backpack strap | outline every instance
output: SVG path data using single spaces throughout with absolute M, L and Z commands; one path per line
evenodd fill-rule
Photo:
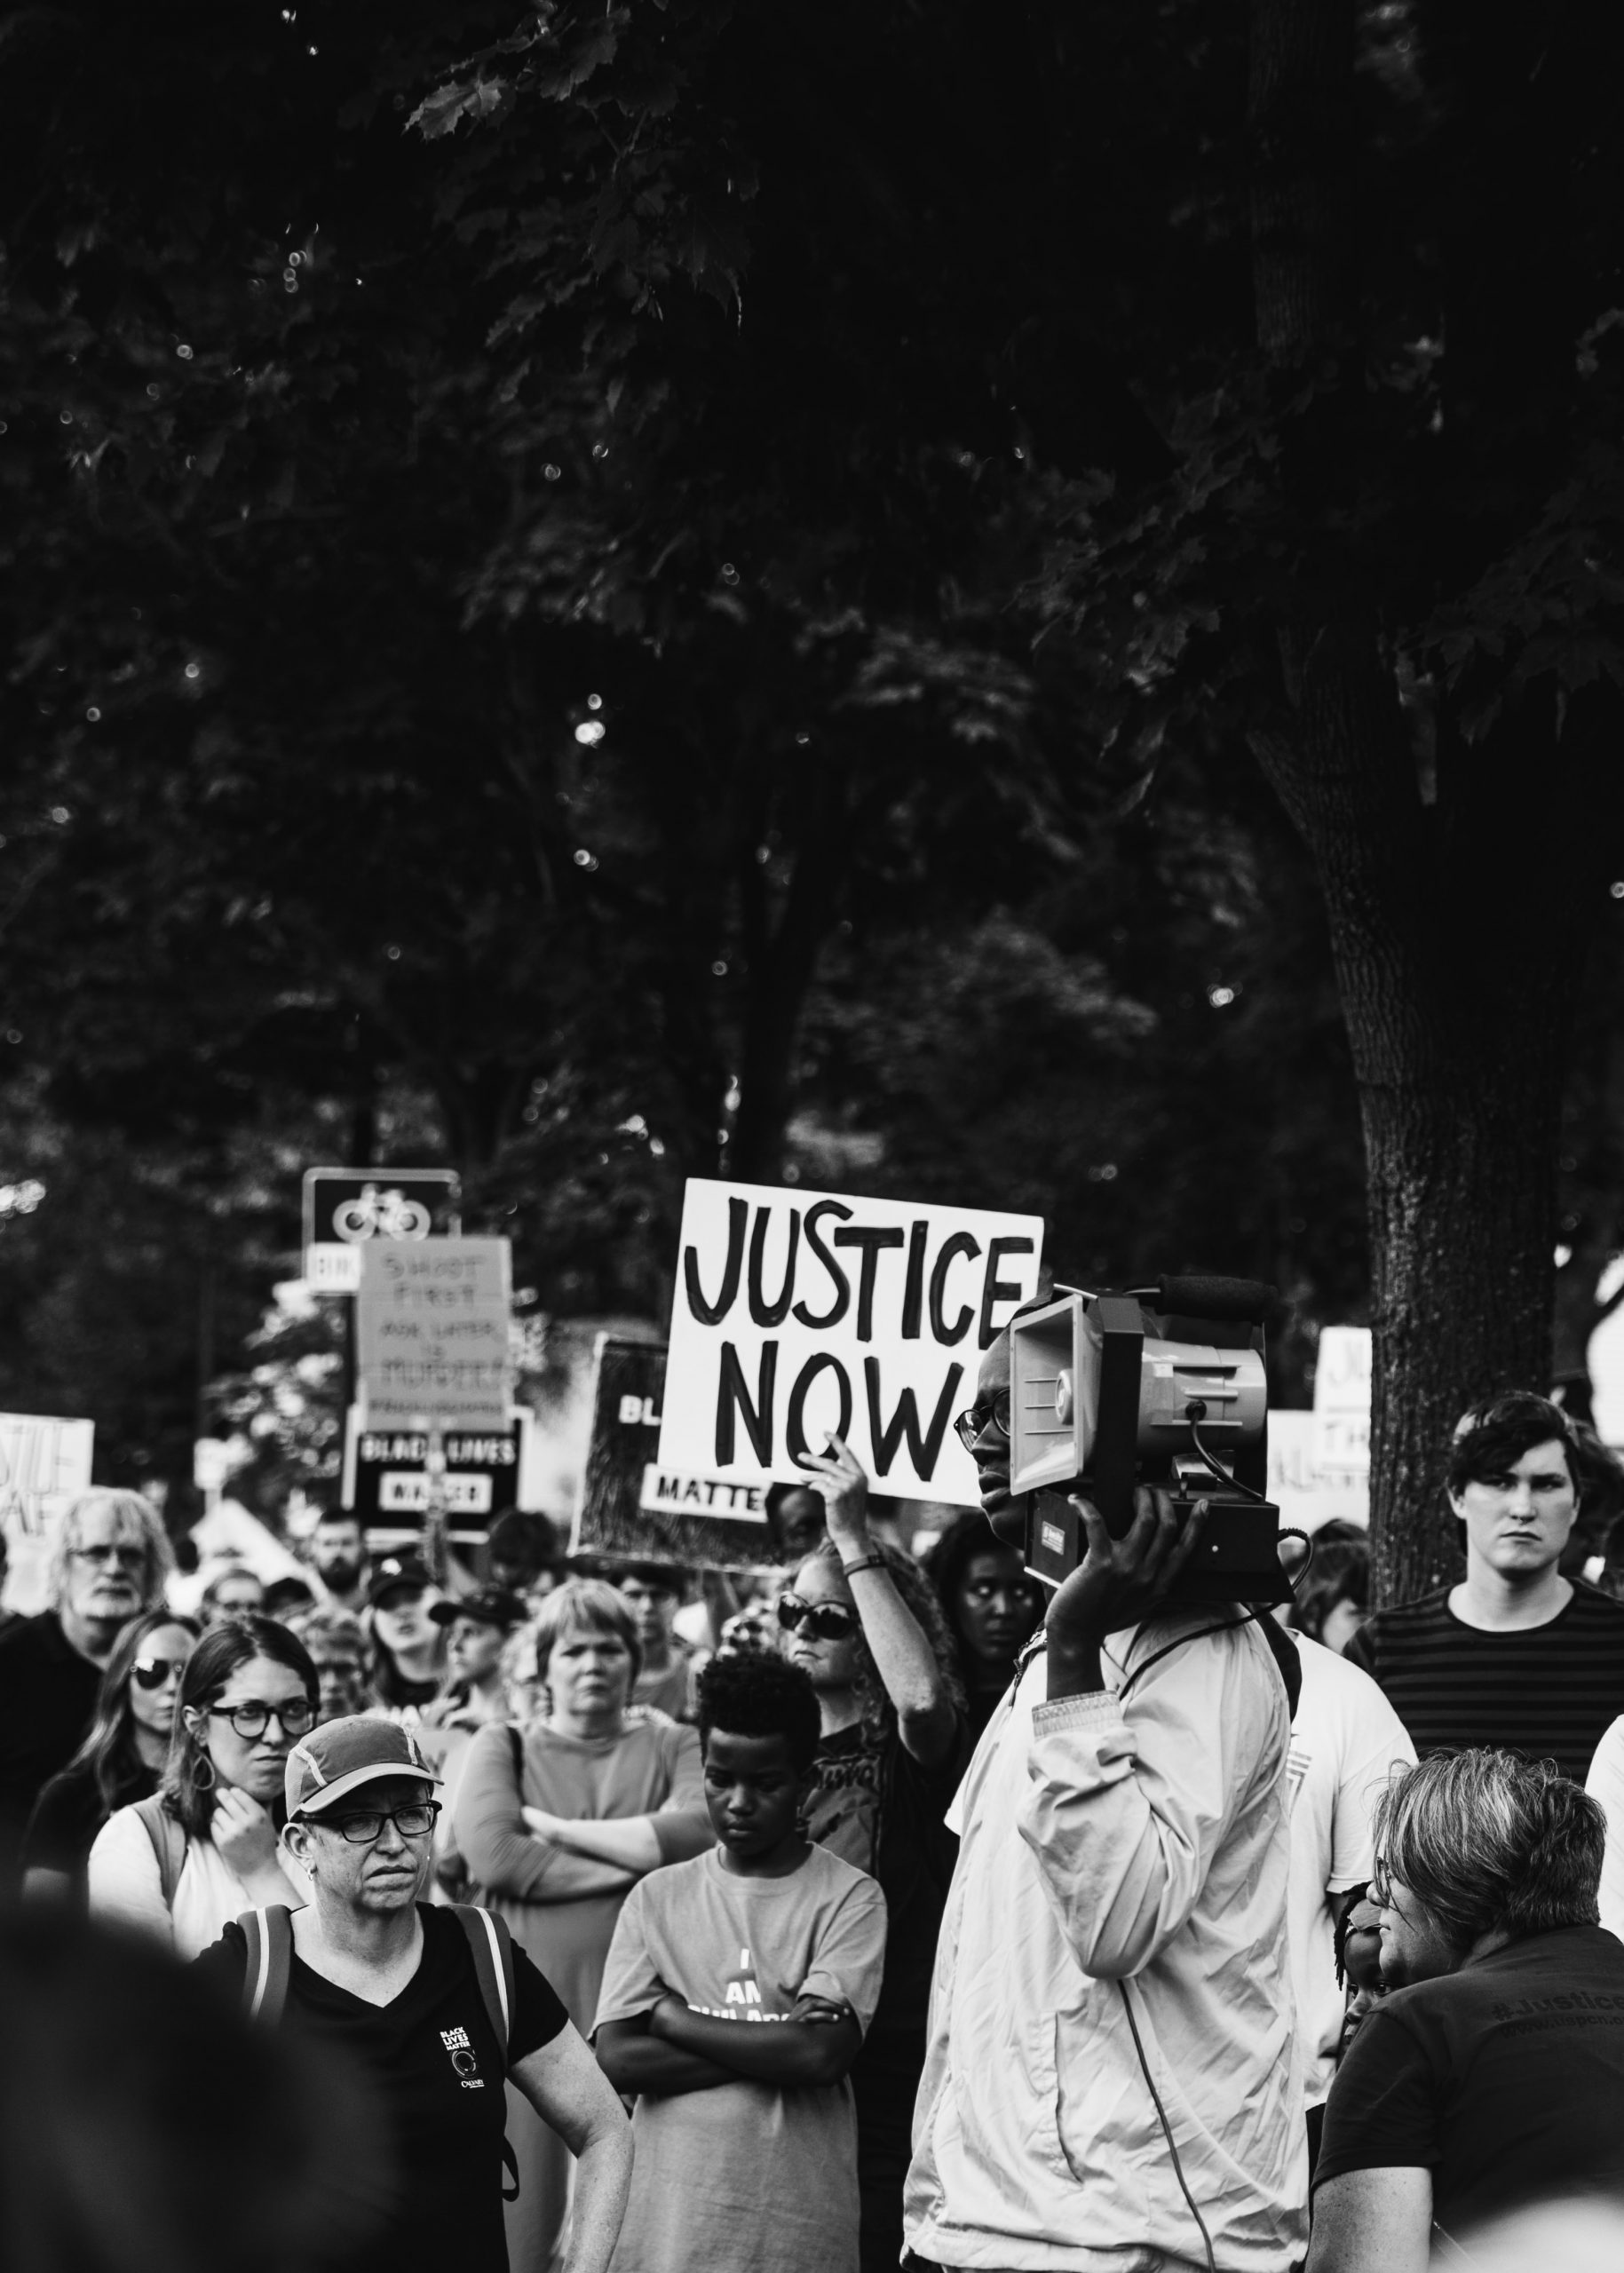
M 511 1936 L 503 1919 L 479 1905 L 456 1905 L 451 1906 L 466 1935 L 480 1993 L 489 2023 L 502 2049 L 505 2069 L 511 2044 L 515 1996 L 515 1974 Z M 503 2188 L 503 2199 L 516 2200 L 519 2189 L 518 2164 L 511 2144 L 504 2136 L 502 2143 L 503 2159 L 511 2182 Z
M 165 1909 L 172 1912 L 175 1897 L 185 1865 L 188 1843 L 185 1829 L 166 1806 L 161 1795 L 155 1794 L 132 1805 L 132 1813 L 140 1820 L 153 1848 L 158 1865 L 162 1895 Z
M 505 1921 L 489 1911 L 475 1905 L 452 1905 L 468 1939 L 475 1971 L 487 2017 L 506 2059 L 511 2038 L 514 1996 L 514 1964 L 511 1935 Z
M 286 2000 L 294 1948 L 289 1908 L 280 1905 L 258 1908 L 243 1914 L 237 1921 L 245 1937 L 247 1954 L 243 1988 L 243 2008 L 246 2018 L 273 2026 L 280 2020 Z

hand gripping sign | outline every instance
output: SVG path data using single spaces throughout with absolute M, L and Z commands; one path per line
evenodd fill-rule
M 737 1479 L 793 1479 L 833 1430 L 848 1441 L 879 1490 L 967 1506 L 978 1504 L 974 1464 L 951 1429 L 952 1417 L 971 1403 L 981 1352 L 1037 1287 L 1043 1229 L 1042 1217 L 693 1179 L 686 1185 L 659 1448 L 661 1465 L 695 1474 Z

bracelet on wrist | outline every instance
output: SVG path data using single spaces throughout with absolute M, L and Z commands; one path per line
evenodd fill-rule
M 887 1568 L 883 1559 L 879 1554 L 872 1554 L 852 1562 L 842 1564 L 843 1573 L 848 1578 L 865 1570 Z

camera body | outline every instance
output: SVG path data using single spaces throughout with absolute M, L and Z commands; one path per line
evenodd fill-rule
M 1010 1492 L 1032 1495 L 1026 1547 L 1027 1570 L 1049 1586 L 1058 1586 L 1086 1554 L 1086 1534 L 1066 1494 L 1076 1491 L 1097 1507 L 1113 1537 L 1131 1526 L 1136 1486 L 1147 1484 L 1169 1493 L 1181 1525 L 1203 1499 L 1209 1508 L 1202 1537 L 1169 1595 L 1171 1602 L 1289 1601 L 1291 1588 L 1279 1557 L 1279 1509 L 1267 1500 L 1267 1395 L 1264 1323 L 1275 1304 L 1275 1289 L 1255 1281 L 1169 1276 L 1153 1288 L 1128 1294 L 1064 1290 L 1054 1302 L 1016 1319 L 1010 1329 Z

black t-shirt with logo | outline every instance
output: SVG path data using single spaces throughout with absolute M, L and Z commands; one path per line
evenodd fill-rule
M 1580 1926 L 1526 1937 L 1445 1976 L 1392 1993 L 1362 2021 L 1332 2086 L 1314 2181 L 1316 2187 L 1347 2172 L 1397 2166 L 1431 2168 L 1436 2222 L 1452 2237 L 1528 2198 L 1582 2189 L 1624 2194 L 1624 1945 L 1601 1927 Z
M 488 2021 L 464 1928 L 450 1911 L 419 1905 L 424 1939 L 421 1964 L 407 1987 L 386 2007 L 369 2005 L 293 1957 L 282 2024 L 317 2043 L 337 2043 L 376 2087 L 390 2138 L 397 2181 L 388 2225 L 358 2254 L 345 2259 L 345 2273 L 508 2273 L 503 2204 L 506 2070 L 554 2039 L 567 2024 L 567 2012 L 547 1980 L 516 1944 L 513 2025 L 505 2055 Z M 246 1942 L 234 1923 L 197 1961 L 240 1999 L 246 1968 Z

